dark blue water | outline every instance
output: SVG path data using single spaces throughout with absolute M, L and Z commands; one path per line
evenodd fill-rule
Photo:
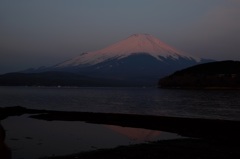
M 0 87 L 0 107 L 15 106 L 17 105 L 30 108 L 75 111 L 100 112 L 128 113 L 133 114 L 146 114 L 153 115 L 176 116 L 207 118 L 227 119 L 236 120 L 240 120 L 240 91 L 236 90 L 172 90 L 153 88 L 58 88 L 36 87 Z

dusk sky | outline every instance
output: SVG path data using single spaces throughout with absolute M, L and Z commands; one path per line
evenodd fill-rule
M 107 46 L 124 39 L 135 33 L 146 33 L 151 34 L 168 44 L 180 50 L 199 57 L 208 58 L 219 60 L 240 60 L 240 0 L 114 0 L 13 0 L 0 0 L 0 73 L 3 73 L 22 70 L 33 67 L 50 66 L 69 59 L 83 52 L 101 49 Z

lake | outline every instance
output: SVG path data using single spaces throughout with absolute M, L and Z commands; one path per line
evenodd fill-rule
M 18 105 L 24 107 L 38 109 L 45 109 L 69 111 L 104 112 L 119 113 L 142 114 L 154 115 L 173 116 L 198 117 L 201 118 L 212 118 L 227 119 L 240 120 L 240 92 L 237 90 L 172 90 L 153 88 L 59 88 L 37 87 L 0 87 L 0 107 L 16 106 Z
M 118 113 L 170 116 L 201 118 L 225 119 L 232 120 L 240 120 L 240 93 L 236 90 L 172 90 L 153 88 L 60 88 L 38 87 L 0 87 L 0 107 L 17 106 L 17 105 L 29 108 L 70 111 Z M 13 159 L 25 158 L 26 159 L 44 157 L 42 156 L 62 155 L 103 148 L 112 148 L 121 145 L 125 145 L 165 139 L 182 138 L 179 135 L 166 132 L 116 126 L 99 124 L 92 124 L 78 121 L 74 122 L 60 121 L 45 121 L 28 118 L 28 115 L 16 117 L 10 117 L 0 122 L 5 129 L 7 134 L 6 143 L 11 148 L 13 155 Z

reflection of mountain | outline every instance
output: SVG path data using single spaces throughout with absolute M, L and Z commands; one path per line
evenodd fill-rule
M 133 140 L 142 141 L 150 141 L 155 139 L 162 133 L 159 131 L 149 130 L 145 129 L 135 128 L 125 127 L 110 125 L 106 125 L 106 127 L 122 135 L 126 136 L 131 139 Z

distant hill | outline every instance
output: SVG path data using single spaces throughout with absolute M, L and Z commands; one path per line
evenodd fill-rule
M 159 80 L 159 87 L 164 88 L 195 88 L 222 89 L 226 88 L 227 89 L 240 89 L 240 61 L 221 61 L 217 62 L 213 62 L 201 64 L 184 69 L 176 72 L 171 75 L 166 77 Z
M 71 86 L 82 87 L 97 86 L 95 87 L 102 86 L 122 86 L 122 85 L 121 81 L 104 79 L 93 78 L 73 73 L 65 72 L 44 72 L 40 73 L 9 73 L 1 75 L 0 76 L 0 86 L 57 86 Z

